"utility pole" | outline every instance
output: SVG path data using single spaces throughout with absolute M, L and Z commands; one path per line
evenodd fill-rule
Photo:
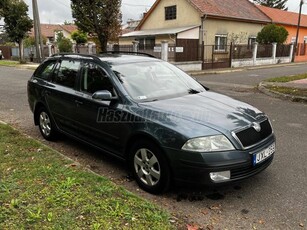
M 44 59 L 43 45 L 43 42 L 41 32 L 40 21 L 38 9 L 37 0 L 32 0 L 33 13 L 34 27 L 35 37 L 36 55 L 38 59 L 39 63 L 40 62 Z
M 296 37 L 296 38 L 293 51 L 294 52 L 293 55 L 292 62 L 296 61 L 295 60 L 297 50 L 298 46 L 300 25 L 301 21 L 302 7 L 304 3 L 304 0 L 301 0 L 300 3 L 299 15 L 297 28 Z

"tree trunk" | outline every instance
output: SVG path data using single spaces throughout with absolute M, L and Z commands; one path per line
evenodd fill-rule
M 102 35 L 98 35 L 98 37 L 100 45 L 101 52 L 106 52 L 107 50 L 107 41 L 106 37 Z
M 21 64 L 25 63 L 24 56 L 24 52 L 23 39 L 20 39 L 19 42 L 19 50 L 20 62 Z

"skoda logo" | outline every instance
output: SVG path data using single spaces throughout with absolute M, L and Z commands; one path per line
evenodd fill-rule
M 257 132 L 260 132 L 261 131 L 261 127 L 259 123 L 254 122 L 253 121 L 252 126 Z

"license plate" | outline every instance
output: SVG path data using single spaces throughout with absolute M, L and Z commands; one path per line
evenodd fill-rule
M 273 144 L 264 150 L 260 152 L 253 155 L 253 165 L 256 165 L 262 162 L 269 157 L 274 153 L 275 153 L 275 143 L 273 143 Z

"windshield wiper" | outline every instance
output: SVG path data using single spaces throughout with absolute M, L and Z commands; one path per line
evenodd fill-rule
M 189 89 L 188 92 L 190 94 L 196 94 L 200 93 L 200 91 L 193 89 Z

